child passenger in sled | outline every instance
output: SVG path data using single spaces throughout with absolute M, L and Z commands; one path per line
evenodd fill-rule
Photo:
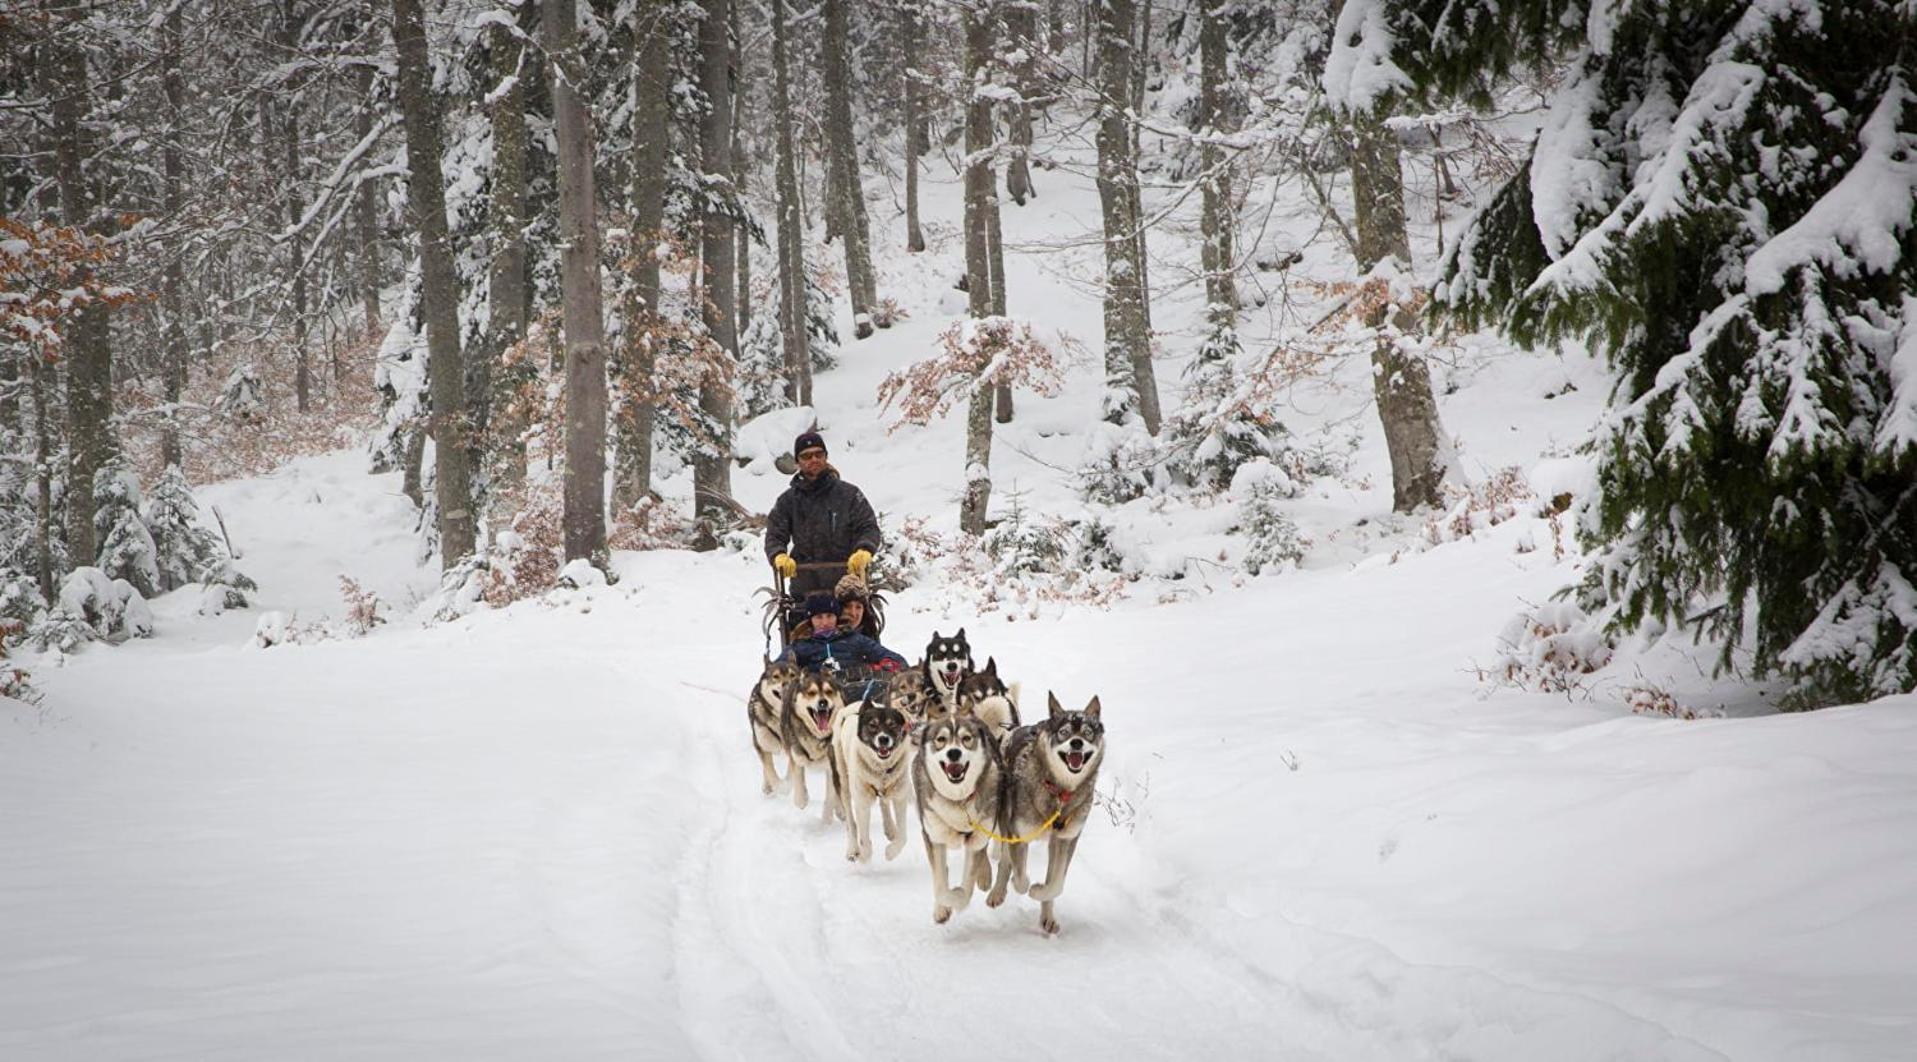
M 857 667 L 869 667 L 882 671 L 899 671 L 908 666 L 904 657 L 886 648 L 874 638 L 852 629 L 839 627 L 839 604 L 831 593 L 817 592 L 806 598 L 806 612 L 812 629 L 807 636 L 792 643 L 779 658 L 781 662 L 794 662 L 809 670 L 841 671 Z

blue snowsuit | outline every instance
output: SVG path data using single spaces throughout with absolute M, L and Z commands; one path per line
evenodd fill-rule
M 876 639 L 858 632 L 841 628 L 822 636 L 816 635 L 800 639 L 790 644 L 780 658 L 781 662 L 796 662 L 807 670 L 819 670 L 829 658 L 841 669 L 873 665 L 890 660 L 902 669 L 909 665 L 903 656 L 886 648 Z

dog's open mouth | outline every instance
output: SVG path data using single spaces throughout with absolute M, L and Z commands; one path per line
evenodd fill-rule
M 1082 771 L 1088 759 L 1088 754 L 1082 751 L 1068 751 L 1063 754 L 1063 759 L 1068 769 L 1075 773 Z
M 944 669 L 944 674 L 948 685 L 955 683 L 960 670 L 957 664 L 947 664 Z
M 968 763 L 946 761 L 940 764 L 943 771 L 950 781 L 956 784 L 962 781 L 970 769 Z
M 822 708 L 814 708 L 809 713 L 817 730 L 823 735 L 829 728 L 831 719 L 831 710 Z

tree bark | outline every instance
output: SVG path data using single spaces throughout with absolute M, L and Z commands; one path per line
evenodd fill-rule
M 633 325 L 647 334 L 656 331 L 660 299 L 660 265 L 654 250 L 663 236 L 670 111 L 670 69 L 668 63 L 668 5 L 666 0 L 642 0 L 635 13 L 635 102 L 632 125 L 633 144 L 631 194 L 636 238 L 641 241 L 633 278 L 633 290 L 643 316 Z M 655 404 L 651 391 L 654 373 L 654 347 L 649 338 L 628 340 L 621 354 L 620 373 L 625 397 L 615 432 L 614 508 L 624 513 L 651 493 Z
M 987 199 L 986 233 L 988 244 L 988 259 L 992 313 L 1001 316 L 1007 315 L 1006 282 L 1005 283 L 1000 202 L 995 185 Z M 995 388 L 994 406 L 996 423 L 1012 423 L 1014 415 L 1013 395 L 1010 385 L 1000 385 Z
M 289 237 L 287 241 L 287 275 L 293 302 L 291 341 L 295 362 L 295 394 L 297 412 L 305 413 L 311 410 L 311 359 L 307 344 L 307 290 L 304 237 L 295 230 L 302 214 L 301 191 L 302 169 L 299 111 L 300 89 L 297 81 L 287 87 L 286 95 L 278 102 L 282 113 L 280 127 L 283 157 L 280 178 L 285 191 L 285 216 Z M 300 19 L 295 0 L 282 0 L 278 30 L 280 47 L 286 56 L 299 54 L 298 32 Z
M 1363 323 L 1381 330 L 1372 352 L 1374 392 L 1392 466 L 1394 511 L 1409 512 L 1423 506 L 1441 504 L 1445 465 L 1444 436 L 1426 363 L 1416 352 L 1404 349 L 1394 335 L 1382 331 L 1388 320 L 1400 334 L 1416 330 L 1416 315 L 1381 298 Z M 1402 273 L 1409 273 L 1411 258 L 1404 209 L 1398 140 L 1376 115 L 1365 113 L 1350 117 L 1351 168 L 1359 268 L 1368 273 L 1387 259 L 1396 259 Z
M 34 412 L 36 497 L 35 503 L 36 578 L 44 600 L 51 604 L 54 600 L 55 589 L 52 550 L 53 522 L 52 495 L 52 455 L 47 406 L 51 396 L 47 378 L 49 370 L 38 359 L 29 355 L 26 359 L 31 383 Z
M 186 346 L 184 292 L 184 253 L 177 243 L 168 247 L 162 286 L 164 341 L 163 388 L 168 411 L 163 423 L 161 444 L 163 464 L 179 466 L 183 458 L 179 426 L 179 405 L 183 396 L 186 373 Z M 163 54 L 162 92 L 166 102 L 169 127 L 162 150 L 165 213 L 171 224 L 179 225 L 184 209 L 184 166 L 180 141 L 186 104 L 182 72 L 182 17 L 179 5 L 168 9 L 162 28 Z
M 1137 179 L 1131 125 L 1125 111 L 1132 92 L 1133 0 L 1098 0 L 1099 73 L 1098 130 L 1098 177 L 1105 241 L 1106 279 L 1104 302 L 1106 395 L 1105 419 L 1120 424 L 1135 416 L 1141 417 L 1148 432 L 1157 434 L 1160 416 L 1144 303 L 1142 237 L 1137 230 Z
M 979 74 L 989 60 L 993 44 L 991 28 L 995 14 L 987 3 L 965 9 L 965 83 L 970 90 L 966 103 L 965 144 L 966 154 L 964 228 L 969 313 L 974 319 L 993 315 L 995 305 L 991 261 L 991 212 L 996 183 L 990 153 L 994 137 L 991 98 L 978 91 Z M 961 530 L 970 535 L 984 534 L 992 484 L 989 473 L 993 424 L 994 392 L 989 386 L 975 386 L 968 402 L 965 481 L 960 517 Z
M 920 224 L 918 195 L 919 161 L 926 149 L 923 92 L 918 66 L 920 54 L 919 38 L 923 25 L 917 5 L 918 0 L 902 0 L 901 9 L 904 66 L 905 173 L 905 201 L 908 253 L 919 253 L 927 249 Z
M 730 136 L 730 147 L 735 193 L 741 203 L 748 201 L 750 168 L 743 134 L 750 121 L 749 103 L 750 79 L 742 47 L 740 3 L 733 2 L 729 15 L 730 37 L 729 51 L 734 84 Z M 750 332 L 752 312 L 751 231 L 748 225 L 734 224 L 735 260 L 737 269 L 735 335 L 741 340 Z
M 106 309 L 91 303 L 76 312 L 66 343 L 68 459 L 66 518 L 68 555 L 73 565 L 93 564 L 96 556 L 92 486 L 95 472 L 112 452 L 111 350 Z M 83 164 L 93 153 L 93 139 L 84 122 L 92 103 L 85 58 L 79 47 L 61 40 L 50 45 L 45 67 L 47 93 L 52 99 L 52 136 L 60 215 L 68 227 L 96 230 L 94 191 Z
M 1033 138 L 1033 111 L 1031 99 L 1036 92 L 1036 64 L 1038 47 L 1038 0 L 1017 0 L 1004 15 L 1005 27 L 1012 44 L 1021 54 L 1013 69 L 1013 85 L 1019 96 L 1019 101 L 1008 106 L 1010 152 L 1006 172 L 1006 191 L 1016 205 L 1024 205 L 1027 198 L 1036 196 L 1030 174 L 1029 159 Z M 1001 409 L 1000 423 L 1005 421 L 1005 411 Z
M 852 119 L 852 79 L 847 57 L 847 36 L 845 0 L 824 0 L 824 71 L 827 111 L 825 122 L 830 186 L 828 193 L 836 199 L 856 338 L 869 338 L 874 328 L 873 313 L 877 303 L 876 282 L 870 256 L 870 239 Z
M 803 238 L 803 221 L 793 137 L 788 61 L 788 36 L 784 0 L 771 0 L 773 25 L 774 119 L 776 127 L 776 183 L 779 253 L 780 315 L 788 399 L 799 405 L 812 405 L 811 363 L 806 319 L 808 294 Z
M 702 123 L 702 169 L 708 185 L 719 182 L 718 194 L 730 199 L 731 148 L 729 67 L 729 0 L 703 0 L 705 17 L 701 27 L 701 86 L 710 105 Z M 716 437 L 707 441 L 693 458 L 695 515 L 701 523 L 700 544 L 707 548 L 715 547 L 717 526 L 731 514 L 730 474 L 731 454 L 731 407 L 728 383 L 717 371 L 702 374 L 699 405 Z M 734 329 L 735 277 L 733 221 L 729 212 L 722 207 L 707 210 L 702 218 L 704 299 L 703 314 L 707 331 L 729 365 L 737 356 L 737 337 Z
M 1227 100 L 1228 40 L 1222 9 L 1231 0 L 1200 0 L 1201 80 L 1199 126 L 1202 144 L 1201 266 L 1205 274 L 1208 314 L 1213 320 L 1235 314 L 1238 304 L 1233 276 L 1235 220 L 1232 213 L 1232 196 L 1228 157 L 1217 138 L 1232 131 L 1233 117 Z
M 527 170 L 526 92 L 524 82 L 524 43 L 518 33 L 496 24 L 490 30 L 493 155 L 488 226 L 492 253 L 488 279 L 489 321 L 484 349 L 470 364 L 465 387 L 474 443 L 474 459 L 480 468 L 496 470 L 498 483 L 489 485 L 490 496 L 516 494 L 525 479 L 524 425 L 515 417 L 513 422 L 493 425 L 495 374 L 507 350 L 524 339 L 527 333 L 528 255 L 525 238 Z M 530 3 L 521 7 L 519 31 L 529 30 Z
M 358 234 L 359 284 L 366 330 L 369 337 L 376 333 L 380 323 L 379 293 L 382 281 L 377 200 L 377 179 L 368 177 L 360 180 L 355 207 Z M 362 102 L 356 112 L 356 134 L 362 140 L 372 131 L 373 109 L 371 101 L 373 75 L 372 66 L 363 64 L 355 69 L 355 92 Z
M 435 476 L 442 569 L 450 568 L 474 550 L 474 539 L 458 313 L 459 284 L 448 239 L 441 162 L 443 143 L 437 103 L 432 96 L 426 37 L 420 0 L 394 0 L 393 36 L 398 58 L 399 101 L 403 113 L 410 172 L 408 200 L 419 240 L 423 279 L 422 298 L 428 343 L 431 402 L 430 428 L 435 448 Z
M 1138 244 L 1137 256 L 1141 313 L 1144 331 L 1145 366 L 1149 372 L 1149 355 L 1154 329 L 1152 321 L 1149 252 L 1141 188 L 1136 169 L 1137 161 L 1141 154 L 1142 125 L 1133 122 L 1130 127 L 1130 152 L 1132 163 L 1130 171 L 1129 191 L 1134 230 Z M 1146 83 L 1149 61 L 1153 11 L 1152 0 L 1143 0 L 1138 15 L 1138 35 L 1131 57 L 1131 105 L 1135 113 L 1144 115 Z
M 548 0 L 542 5 L 544 39 L 551 63 L 559 189 L 559 217 L 563 246 L 561 270 L 565 384 L 565 467 L 563 481 L 565 559 L 569 561 L 583 558 L 603 568 L 607 563 L 605 521 L 605 451 L 607 400 L 603 312 L 599 273 L 599 232 L 595 213 L 593 129 L 582 93 L 585 73 L 576 49 L 576 12 L 574 0 Z

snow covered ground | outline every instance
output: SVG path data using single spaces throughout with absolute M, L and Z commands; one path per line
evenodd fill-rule
M 1419 522 L 1391 519 L 1388 469 L 1355 367 L 1298 398 L 1298 424 L 1358 434 L 1352 475 L 1313 487 L 1297 514 L 1317 545 L 1301 570 L 1245 582 L 1206 570 L 1202 534 L 1152 544 L 1167 566 L 1184 550 L 1189 578 L 1149 584 L 1110 610 L 1053 606 L 1032 617 L 969 613 L 936 584 L 897 597 L 886 640 L 909 654 L 958 625 L 1023 688 L 1028 716 L 1052 689 L 1070 706 L 1101 695 L 1112 746 L 1096 811 L 1048 939 L 1024 897 L 932 924 L 928 874 L 916 843 L 895 862 L 847 866 L 841 828 L 762 794 L 742 712 L 761 646 L 753 598 L 763 567 L 753 555 L 619 554 L 620 582 L 425 628 L 403 619 L 364 638 L 256 650 L 245 645 L 259 610 L 206 619 L 162 598 L 159 637 L 37 668 L 44 705 L 0 707 L 0 1058 L 880 1058 L 1011 1052 L 1043 1058 L 1882 1059 L 1910 1057 L 1917 1013 L 1917 696 L 1804 715 L 1768 715 L 1756 693 L 1704 677 L 1674 648 L 1632 649 L 1573 696 L 1521 693 L 1484 680 L 1499 628 L 1573 578 L 1544 520 L 1525 515 L 1459 541 L 1421 549 Z M 397 483 L 347 452 L 203 492 L 221 510 L 268 609 L 338 617 L 341 573 L 401 605 L 431 591 Z M 819 378 L 819 411 L 837 463 L 888 516 L 953 525 L 962 446 L 958 418 L 887 435 L 872 395 L 883 373 L 929 351 L 957 246 L 924 261 L 890 261 L 882 284 L 915 314 Z M 1512 464 L 1553 483 L 1604 394 L 1601 372 L 1586 359 L 1485 350 L 1459 361 L 1441 407 L 1474 477 Z M 1060 170 L 1040 177 L 1041 199 L 1006 215 L 1012 311 L 1096 341 L 1098 307 L 1071 279 L 1084 263 L 1030 245 L 1097 216 Z M 1096 367 L 1083 364 L 1058 400 L 1021 399 L 1019 420 L 1000 433 L 994 472 L 1045 512 L 1075 507 L 1067 473 L 1096 398 Z M 1635 668 L 1697 707 L 1723 706 L 1732 717 L 1684 722 L 1628 714 Z M 783 479 L 761 466 L 734 477 L 740 499 L 763 509 Z M 928 217 L 951 225 L 957 198 L 929 197 Z M 1180 359 L 1176 349 L 1160 366 L 1169 396 Z

